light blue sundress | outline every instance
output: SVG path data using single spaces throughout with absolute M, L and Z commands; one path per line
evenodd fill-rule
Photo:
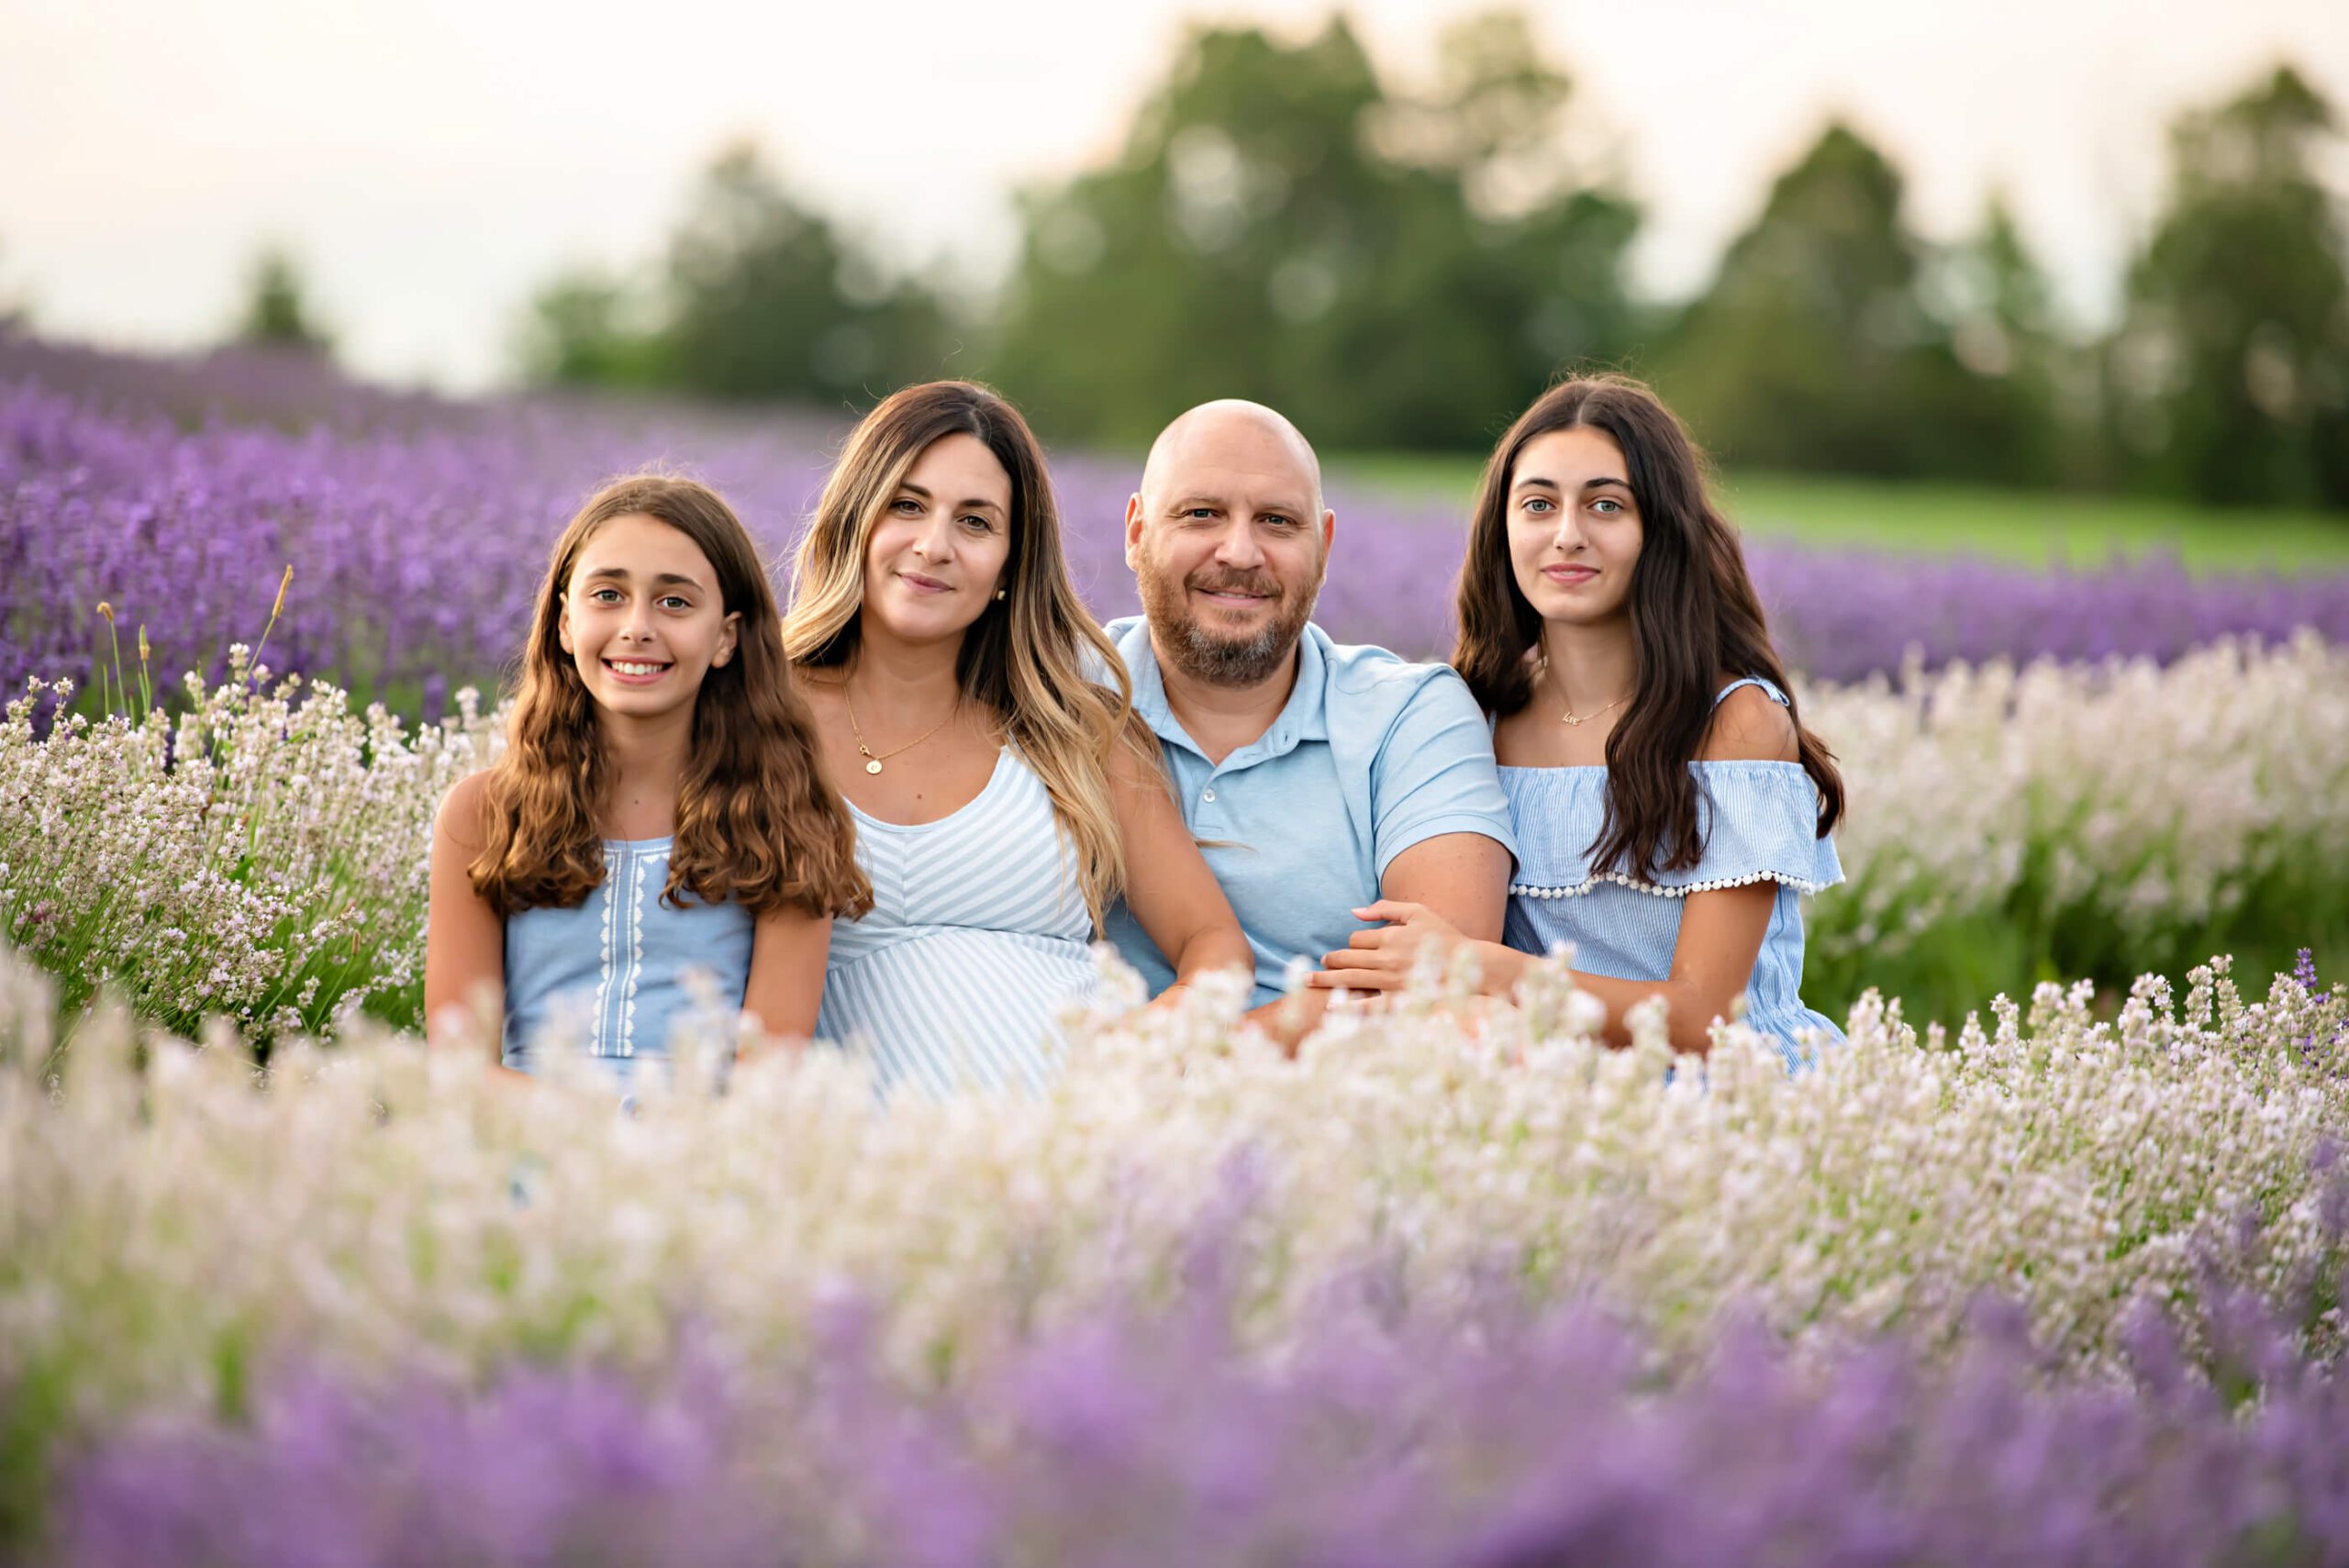
M 667 1061 L 672 1030 L 688 1021 L 708 1031 L 714 1041 L 729 1040 L 747 987 L 754 922 L 747 908 L 731 903 L 710 905 L 681 893 L 682 907 L 662 903 L 674 839 L 604 840 L 605 878 L 579 906 L 527 908 L 505 920 L 506 1015 L 502 1060 L 509 1067 L 529 1072 L 556 1043 L 583 1050 L 627 1085 L 640 1060 Z
M 872 882 L 875 906 L 862 919 L 834 921 L 818 1035 L 869 1057 L 882 1095 L 909 1089 L 942 1099 L 968 1090 L 1042 1093 L 1060 1075 L 1066 1048 L 1053 1019 L 1062 1006 L 1092 997 L 1098 979 L 1089 951 L 1095 932 L 1076 874 L 1074 854 L 1042 783 L 1012 748 L 1004 748 L 985 785 L 968 804 L 937 821 L 911 826 L 883 821 L 855 808 L 857 857 Z
M 1700 761 L 1688 764 L 1698 784 L 1698 823 L 1705 851 L 1695 868 L 1638 876 L 1593 870 L 1590 853 L 1603 821 L 1607 776 L 1605 765 L 1499 768 L 1500 780 L 1513 809 L 1520 857 L 1506 913 L 1504 940 L 1520 951 L 1545 954 L 1557 942 L 1572 943 L 1575 969 L 1615 978 L 1655 982 L 1668 978 L 1687 894 L 1773 881 L 1777 895 L 1745 996 L 1747 1023 L 1776 1040 L 1791 1071 L 1802 1062 L 1801 1035 L 1841 1041 L 1842 1031 L 1799 998 L 1805 940 L 1800 899 L 1843 879 L 1833 841 L 1817 835 L 1819 799 L 1815 784 L 1798 762 Z M 1722 688 L 1714 704 L 1742 685 L 1755 685 L 1785 706 L 1787 695 L 1767 680 L 1749 676 Z

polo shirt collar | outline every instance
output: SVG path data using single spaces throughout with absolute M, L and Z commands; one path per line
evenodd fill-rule
M 1327 740 L 1330 735 L 1327 717 L 1328 637 L 1309 621 L 1298 639 L 1297 680 L 1286 703 L 1263 737 L 1227 758 L 1225 766 L 1282 755 L 1306 740 Z M 1159 738 L 1197 751 L 1171 711 L 1146 617 L 1137 617 L 1119 646 L 1132 679 L 1134 707 Z

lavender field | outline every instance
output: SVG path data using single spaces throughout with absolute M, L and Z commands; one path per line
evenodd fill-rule
M 296 580 L 270 642 L 275 667 L 333 679 L 363 701 L 378 695 L 409 715 L 438 714 L 458 684 L 492 684 L 512 653 L 549 539 L 600 478 L 650 463 L 683 467 L 718 484 L 777 559 L 785 558 L 841 431 L 822 420 L 529 401 L 471 406 L 370 394 L 281 361 L 228 359 L 204 370 L 159 368 L 0 338 L 0 574 L 10 585 L 0 624 L 0 683 L 70 675 L 87 684 L 111 647 L 102 601 L 123 636 L 144 625 L 159 669 L 222 671 L 229 643 L 258 637 L 288 563 Z M 1792 663 L 1816 680 L 1845 683 L 1899 671 L 1912 655 L 1928 670 L 1956 661 L 2144 657 L 2165 662 L 2223 634 L 2282 639 L 2302 626 L 2349 641 L 2349 573 L 2198 576 L 2160 559 L 2048 573 L 1996 563 L 1754 545 L 1753 566 Z M 1335 636 L 1438 657 L 1450 648 L 1448 584 L 1458 565 L 1462 520 L 1441 504 L 1333 493 L 1341 529 L 1318 616 Z M 1072 454 L 1054 462 L 1074 573 L 1089 604 L 1106 618 L 1136 608 L 1119 528 L 1137 465 Z
M 427 835 L 440 794 L 502 746 L 499 685 L 551 536 L 602 476 L 652 462 L 706 475 L 782 558 L 841 432 L 827 419 L 538 399 L 462 405 L 348 385 L 297 360 L 148 362 L 0 339 L 0 1558 L 63 1564 L 811 1563 L 2327 1563 L 2349 1561 L 2349 1403 L 2340 1373 L 2349 1264 L 2349 573 L 2210 576 L 2156 560 L 2075 571 L 1754 545 L 1753 564 L 1853 802 L 1838 844 L 1851 880 L 1814 901 L 1806 993 L 1852 1036 L 1791 1081 L 1742 1028 L 1673 1073 L 1660 1031 L 1610 1053 L 1563 969 L 1541 974 L 1520 1010 L 1469 1018 L 1434 977 L 1393 1015 L 1346 1013 L 1293 1062 L 1238 1023 L 1236 992 L 1143 1018 L 1116 974 L 1060 1089 L 1034 1103 L 875 1107 L 859 1065 L 832 1052 L 749 1064 L 709 1094 L 706 1041 L 629 1117 L 560 1070 L 522 1095 L 416 1040 Z M 1438 654 L 1462 528 L 1441 506 L 1346 492 L 1322 618 L 1337 635 Z M 1081 585 L 1104 616 L 1133 606 L 1117 537 L 1130 465 L 1068 453 L 1054 462 Z

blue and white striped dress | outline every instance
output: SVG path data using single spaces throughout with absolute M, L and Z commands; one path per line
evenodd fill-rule
M 855 808 L 858 861 L 872 881 L 875 906 L 863 919 L 835 921 L 817 1035 L 869 1056 L 884 1095 L 907 1084 L 941 1099 L 967 1089 L 1044 1091 L 1060 1073 L 1064 1050 L 1053 1017 L 1068 1001 L 1089 998 L 1097 980 L 1089 953 L 1094 931 L 1076 875 L 1074 855 L 1041 782 L 1011 748 L 1004 748 L 985 785 L 971 802 L 938 821 L 912 826 L 885 822 Z

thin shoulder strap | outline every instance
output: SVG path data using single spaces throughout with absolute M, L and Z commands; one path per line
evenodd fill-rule
M 1766 679 L 1757 676 L 1747 676 L 1732 682 L 1723 687 L 1714 697 L 1715 707 L 1732 692 L 1743 686 L 1752 685 L 1760 688 L 1770 697 L 1783 706 L 1791 706 L 1790 699 L 1780 688 Z

